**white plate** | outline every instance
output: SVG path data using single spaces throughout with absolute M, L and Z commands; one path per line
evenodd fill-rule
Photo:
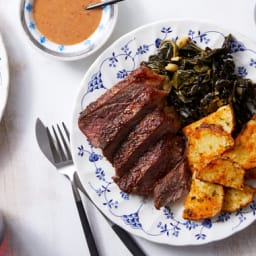
M 6 104 L 8 95 L 9 85 L 9 74 L 8 63 L 7 54 L 4 45 L 3 40 L 1 34 L 0 35 L 0 121 L 2 118 L 3 114 Z
M 124 77 L 131 71 L 139 66 L 140 62 L 148 59 L 149 55 L 155 52 L 159 41 L 163 39 L 176 39 L 188 35 L 201 47 L 209 46 L 213 48 L 221 46 L 225 36 L 231 32 L 209 24 L 191 21 L 172 21 L 168 20 L 147 25 L 129 33 L 118 40 L 97 59 L 86 74 L 81 84 L 81 88 L 76 100 L 72 123 L 71 139 L 72 143 L 72 151 L 76 167 L 84 187 L 94 201 L 112 221 L 134 234 L 155 242 L 173 245 L 200 245 L 225 238 L 243 229 L 252 223 L 256 218 L 256 202 L 252 203 L 246 208 L 232 214 L 221 214 L 214 218 L 198 222 L 184 220 L 182 216 L 183 204 L 182 200 L 176 204 L 156 210 L 153 205 L 152 200 L 145 200 L 141 197 L 128 195 L 120 191 L 111 178 L 115 171 L 102 155 L 101 151 L 92 147 L 83 134 L 78 130 L 77 121 L 80 113 L 86 105 L 95 100 L 109 88 Z M 240 34 L 232 33 L 238 41 L 234 41 L 232 49 L 238 73 L 244 77 L 249 77 L 256 81 L 256 45 Z

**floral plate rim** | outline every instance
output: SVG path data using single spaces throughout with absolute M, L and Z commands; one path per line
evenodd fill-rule
M 188 245 L 201 245 L 226 238 L 249 226 L 256 218 L 256 202 L 254 201 L 247 207 L 232 214 L 221 214 L 212 219 L 207 219 L 200 222 L 188 221 L 180 218 L 182 202 L 181 201 L 174 205 L 161 208 L 158 212 L 154 209 L 152 201 L 143 199 L 135 196 L 130 196 L 120 191 L 110 179 L 113 174 L 113 168 L 104 158 L 101 151 L 92 147 L 76 126 L 79 114 L 86 104 L 94 100 L 111 85 L 122 79 L 142 61 L 147 59 L 148 55 L 153 53 L 160 41 L 173 35 L 176 41 L 180 35 L 174 33 L 179 31 L 188 35 L 198 44 L 206 46 L 211 42 L 219 45 L 226 34 L 231 33 L 240 41 L 234 41 L 232 49 L 234 56 L 240 59 L 242 54 L 252 54 L 254 57 L 247 60 L 237 67 L 237 71 L 241 76 L 245 77 L 255 73 L 256 63 L 256 44 L 241 34 L 231 29 L 223 28 L 217 25 L 206 22 L 190 20 L 173 20 L 162 20 L 144 25 L 124 35 L 115 42 L 98 57 L 86 73 L 80 85 L 78 94 L 74 104 L 74 110 L 72 118 L 71 135 L 71 145 L 73 158 L 80 178 L 84 187 L 92 199 L 103 212 L 114 222 L 131 233 L 157 243 L 181 246 Z M 115 78 L 109 70 L 120 65 L 119 71 L 115 73 Z M 130 59 L 131 65 L 126 64 Z M 138 58 L 143 55 L 142 60 Z M 145 44 L 143 40 L 148 40 Z

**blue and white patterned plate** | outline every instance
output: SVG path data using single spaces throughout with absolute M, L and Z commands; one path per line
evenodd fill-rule
M 57 44 L 51 41 L 44 35 L 39 31 L 33 17 L 33 6 L 34 0 L 21 0 L 20 9 L 20 18 L 22 26 L 26 36 L 33 45 L 42 52 L 48 55 L 61 60 L 75 60 L 86 57 L 90 55 L 100 48 L 108 39 L 112 33 L 116 24 L 118 13 L 118 5 L 106 6 L 103 9 L 103 14 L 99 25 L 95 32 L 88 38 L 80 43 L 75 44 L 71 45 L 67 45 Z
M 232 50 L 236 64 L 236 71 L 243 77 L 249 77 L 256 81 L 256 45 L 240 34 L 217 27 L 213 25 L 191 21 L 170 21 L 166 20 L 144 26 L 129 33 L 119 39 L 97 59 L 87 72 L 81 84 L 81 88 L 77 97 L 73 114 L 71 138 L 72 144 L 72 152 L 77 170 L 85 188 L 93 200 L 111 220 L 130 232 L 134 234 L 155 242 L 173 245 L 199 245 L 222 239 L 231 235 L 243 229 L 252 223 L 256 218 L 256 201 L 252 202 L 249 206 L 231 214 L 220 214 L 214 218 L 196 222 L 182 219 L 182 215 L 184 199 L 176 203 L 156 210 L 151 199 L 145 200 L 141 197 L 127 194 L 121 192 L 111 178 L 114 174 L 114 170 L 110 163 L 103 157 L 101 151 L 92 147 L 85 137 L 79 130 L 77 124 L 79 113 L 91 102 L 113 85 L 125 77 L 133 70 L 138 67 L 141 61 L 147 60 L 150 54 L 155 53 L 160 41 L 164 39 L 176 39 L 188 35 L 195 43 L 204 48 L 208 46 L 213 48 L 221 46 L 225 36 L 232 32 L 236 39 L 233 44 Z
M 3 40 L 1 34 L 0 35 L 0 122 L 2 118 L 2 117 L 6 104 L 8 96 L 9 86 L 9 71 L 8 60 L 6 51 Z

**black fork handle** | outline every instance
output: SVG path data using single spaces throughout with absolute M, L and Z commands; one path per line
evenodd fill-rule
M 80 218 L 84 233 L 90 253 L 91 256 L 99 256 L 99 254 L 94 237 L 88 220 L 81 198 L 77 189 L 75 185 L 72 182 L 72 187 L 73 193 L 75 200 L 77 208 Z

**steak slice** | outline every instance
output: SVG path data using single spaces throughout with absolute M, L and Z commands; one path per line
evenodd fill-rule
M 188 164 L 186 159 L 185 159 L 179 163 L 165 176 L 160 180 L 157 183 L 157 184 L 154 189 L 154 204 L 156 209 L 159 209 L 167 204 L 175 202 L 188 192 L 190 187 L 191 181 L 191 174 L 189 169 Z
M 115 168 L 116 172 L 116 177 L 122 177 L 126 171 L 127 171 L 133 166 L 135 162 L 149 147 L 151 145 L 155 144 L 164 134 L 169 133 L 176 133 L 180 126 L 179 122 L 177 118 L 173 118 L 176 114 L 170 114 L 171 110 L 162 111 L 164 110 L 157 108 L 152 112 L 147 114 L 135 127 L 128 136 L 126 140 L 122 143 L 120 147 L 114 155 L 112 164 Z
M 150 175 L 152 179 L 159 173 L 159 169 L 165 169 L 166 159 L 170 151 L 171 145 L 171 140 L 164 137 L 158 141 L 155 145 L 151 146 L 147 152 L 142 156 L 138 160 L 133 167 L 120 178 L 115 176 L 113 179 L 118 185 L 121 190 L 127 193 L 135 192 L 136 188 L 140 185 L 142 178 Z
M 154 188 L 158 181 L 162 178 L 173 168 L 185 157 L 185 151 L 186 147 L 184 139 L 182 136 L 171 136 L 169 135 L 166 139 L 167 147 L 164 148 L 165 151 L 162 156 L 160 160 L 159 158 L 159 162 L 154 168 L 149 171 L 145 173 L 145 175 L 141 177 L 140 181 L 135 187 L 133 191 L 141 195 L 148 196 L 153 193 Z
M 129 133 L 132 128 L 149 112 L 157 106 L 163 106 L 167 93 L 152 87 L 140 85 L 133 85 L 135 86 L 127 87 L 113 97 L 100 108 L 86 115 L 79 116 L 78 124 L 80 129 L 87 137 L 93 146 L 97 148 L 103 149 L 103 153 L 111 162 L 113 154 L 122 141 Z
M 133 71 L 124 79 L 109 89 L 95 101 L 89 104 L 85 110 L 81 113 L 81 116 L 85 116 L 101 107 L 105 104 L 113 97 L 119 92 L 129 86 L 140 85 L 148 86 L 153 87 L 158 89 L 162 89 L 162 87 L 165 81 L 165 76 L 160 75 L 153 72 L 148 68 L 144 66 L 142 66 Z
M 154 186 L 158 180 L 165 176 L 170 169 L 176 165 L 178 161 L 180 161 L 184 154 L 184 142 L 180 136 L 174 136 L 169 134 L 165 134 L 157 143 L 152 145 L 137 161 L 130 170 L 125 173 L 122 177 L 114 176 L 113 179 L 118 185 L 121 190 L 127 193 L 133 193 L 145 196 L 149 196 L 153 192 Z

